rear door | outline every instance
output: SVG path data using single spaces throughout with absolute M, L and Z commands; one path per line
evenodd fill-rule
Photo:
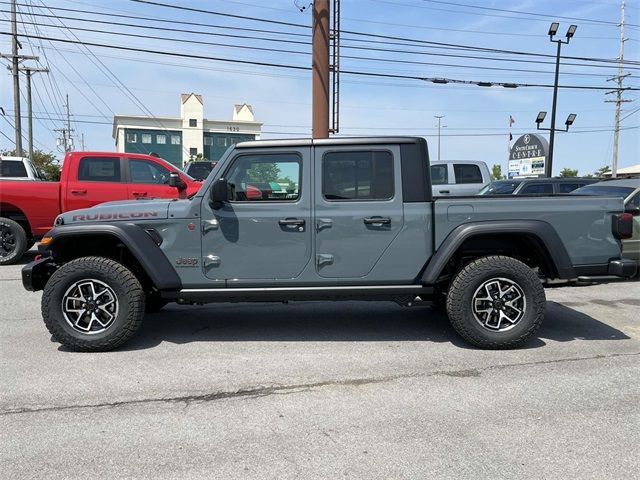
M 449 164 L 445 163 L 431 163 L 430 169 L 434 196 L 446 196 L 452 194 L 450 180 L 453 184 L 453 170 Z
M 401 230 L 404 222 L 401 193 L 400 156 L 399 146 L 380 146 L 375 148 L 351 147 L 315 147 L 315 202 L 316 270 L 319 276 L 326 278 L 347 279 L 365 279 Z
M 484 184 L 481 169 L 476 163 L 452 163 L 453 174 L 455 183 L 456 184 L 451 186 L 451 195 L 474 195 L 478 193 Z
M 79 159 L 77 171 L 71 173 L 71 178 L 67 181 L 64 207 L 65 211 L 91 207 L 97 204 L 109 201 L 127 199 L 127 187 L 124 181 L 124 170 L 120 156 L 94 156 L 88 155 Z

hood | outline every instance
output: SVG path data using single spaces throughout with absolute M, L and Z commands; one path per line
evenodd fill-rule
M 163 219 L 168 219 L 168 206 L 174 200 L 160 199 L 151 199 L 147 200 L 135 200 L 115 201 L 103 203 L 90 208 L 75 210 L 66 212 L 60 215 L 56 218 L 55 225 L 66 225 L 70 224 L 91 222 L 102 223 L 109 223 L 115 221 L 127 221 Z

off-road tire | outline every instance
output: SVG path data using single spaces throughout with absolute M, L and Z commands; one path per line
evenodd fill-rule
M 0 234 L 4 238 L 0 238 L 2 253 L 7 252 L 6 248 L 12 248 L 5 256 L 0 255 L 0 265 L 10 265 L 19 261 L 27 249 L 28 240 L 26 232 L 20 224 L 8 218 L 0 217 Z
M 488 256 L 479 258 L 469 263 L 457 273 L 449 288 L 447 296 L 447 313 L 453 327 L 468 343 L 483 349 L 508 349 L 520 347 L 533 335 L 540 326 L 544 318 L 546 303 L 546 299 L 543 287 L 536 273 L 523 263 L 513 258 L 504 256 Z M 474 315 L 473 308 L 473 300 L 476 290 L 489 280 L 498 277 L 515 282 L 522 291 L 526 302 L 524 313 L 518 322 L 510 329 L 506 331 L 492 331 L 481 325 Z
M 141 325 L 145 309 L 145 296 L 142 286 L 133 273 L 120 263 L 108 258 L 92 256 L 75 259 L 59 268 L 51 277 L 44 288 L 41 305 L 42 316 L 45 324 L 54 339 L 66 347 L 74 351 L 107 351 L 115 349 L 131 338 Z M 65 293 L 74 283 L 86 279 L 95 279 L 109 286 L 117 298 L 118 312 L 110 326 L 105 331 L 95 334 L 88 334 L 77 331 L 64 319 L 62 303 Z

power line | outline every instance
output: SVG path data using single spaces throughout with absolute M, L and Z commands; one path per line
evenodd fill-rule
M 41 38 L 51 41 L 82 45 L 86 47 L 90 46 L 129 51 L 186 58 L 209 60 L 241 64 L 309 71 L 312 67 L 259 61 L 236 59 L 196 54 L 173 52 L 162 50 L 153 50 L 145 48 L 129 47 L 76 40 L 25 35 L 29 38 Z M 486 87 L 493 86 L 500 86 L 508 88 L 529 87 L 552 88 L 552 85 L 544 84 L 500 82 L 488 82 L 464 80 L 445 78 L 433 78 L 416 75 L 403 75 L 387 73 L 342 70 L 342 74 L 401 79 L 426 81 L 443 84 L 449 83 L 475 85 Z M 606 87 L 583 85 L 560 85 L 560 88 L 584 90 L 606 90 Z M 626 89 L 631 91 L 640 89 L 631 87 Z M 0 32 L 0 35 L 11 35 L 5 32 Z

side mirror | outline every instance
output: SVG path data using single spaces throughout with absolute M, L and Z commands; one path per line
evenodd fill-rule
M 169 177 L 169 186 L 173 187 L 179 190 L 180 191 L 185 190 L 187 187 L 186 183 L 182 180 L 177 172 L 170 172 Z
M 625 213 L 628 213 L 632 215 L 633 216 L 640 216 L 640 207 L 630 205 L 625 208 Z
M 217 209 L 221 207 L 223 203 L 229 200 L 229 192 L 228 183 L 225 178 L 219 178 L 213 182 L 211 190 L 211 200 L 213 207 Z

